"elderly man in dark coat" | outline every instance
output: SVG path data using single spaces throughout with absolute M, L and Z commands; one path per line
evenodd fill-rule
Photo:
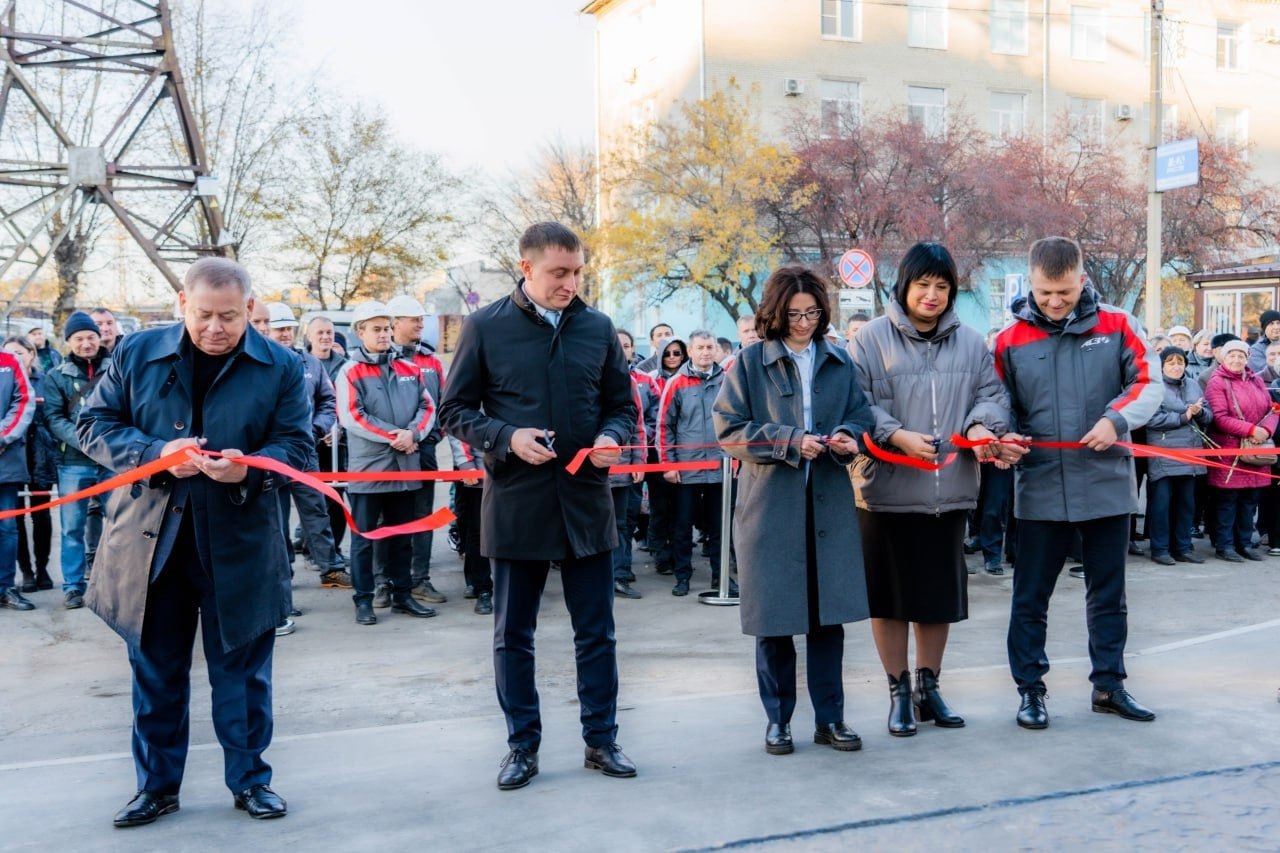
M 286 619 L 288 603 L 283 592 L 289 570 L 275 493 L 277 477 L 233 462 L 233 458 L 251 453 L 299 468 L 305 465 L 312 438 L 301 364 L 284 348 L 246 330 L 252 305 L 247 270 L 229 260 L 205 257 L 189 267 L 179 301 L 185 323 L 129 335 L 116 349 L 111 365 L 79 415 L 78 434 L 83 451 L 102 467 L 122 472 L 187 448 L 188 460 L 111 495 L 97 564 L 86 603 L 125 640 L 133 673 L 133 747 L 138 793 L 115 817 L 116 826 L 139 826 L 176 810 L 188 744 L 191 657 L 198 617 L 211 686 L 213 726 L 224 751 L 225 779 L 236 807 L 259 819 L 285 815 L 285 802 L 270 789 L 271 768 L 261 757 L 272 737 L 271 667 L 275 627 Z M 222 451 L 217 459 L 189 452 L 197 448 Z
M 560 561 L 565 600 L 573 623 L 583 738 L 587 744 L 585 766 L 615 777 L 635 776 L 635 767 L 616 745 L 617 672 L 614 635 L 612 554 L 617 536 L 607 468 L 617 460 L 637 418 L 625 357 L 611 321 L 576 297 L 584 264 L 583 246 L 574 232 L 554 222 L 531 225 L 519 242 L 524 281 L 509 296 L 468 317 L 463 326 L 439 418 L 444 430 L 484 454 L 485 483 L 481 511 L 481 550 L 492 562 L 494 582 L 495 670 L 499 700 L 508 722 L 510 752 L 497 779 L 500 790 L 524 787 L 536 773 L 541 727 L 534 675 L 533 631 L 550 561 Z M 570 475 L 565 466 L 582 448 L 597 448 L 579 473 Z

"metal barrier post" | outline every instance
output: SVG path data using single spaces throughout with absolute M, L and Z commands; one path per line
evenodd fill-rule
M 330 430 L 331 442 L 331 470 L 335 472 L 340 471 L 339 462 L 340 427 L 336 421 Z
M 721 529 L 720 580 L 719 589 L 699 593 L 698 598 L 700 603 L 718 606 L 735 606 L 740 604 L 740 598 L 730 595 L 730 575 L 732 528 L 732 459 L 726 455 L 721 460 L 722 488 Z

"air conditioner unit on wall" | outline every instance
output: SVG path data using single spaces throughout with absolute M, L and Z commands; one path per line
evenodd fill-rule
M 1136 110 L 1134 106 L 1130 104 L 1117 104 L 1115 107 L 1115 119 L 1119 121 L 1126 121 L 1131 120 L 1135 117 Z
M 804 85 L 803 80 L 796 78 L 788 78 L 784 80 L 784 94 L 787 96 L 797 96 L 804 93 Z

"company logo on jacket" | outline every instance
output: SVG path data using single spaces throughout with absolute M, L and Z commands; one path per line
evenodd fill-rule
M 1108 343 L 1111 339 L 1109 335 L 1105 335 L 1092 338 L 1082 343 L 1081 348 L 1084 349 L 1089 349 L 1102 344 Z

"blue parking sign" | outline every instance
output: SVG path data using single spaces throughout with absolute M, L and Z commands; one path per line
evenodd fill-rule
M 1199 176 L 1198 139 L 1194 137 L 1157 146 L 1156 163 L 1156 192 L 1162 192 L 1177 188 L 1198 184 Z

